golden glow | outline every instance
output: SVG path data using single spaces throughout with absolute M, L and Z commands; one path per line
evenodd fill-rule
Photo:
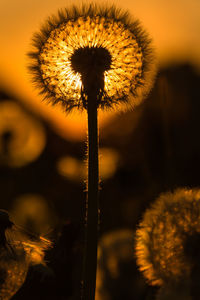
M 5 280 L 1 285 L 0 294 L 0 299 L 5 300 L 7 300 L 11 299 L 14 294 L 20 289 L 24 282 L 25 281 L 28 270 L 28 263 L 24 260 L 23 259 L 22 252 L 21 254 L 21 258 L 19 255 L 18 259 L 14 259 L 10 257 L 8 253 L 7 252 L 7 256 L 4 252 L 4 254 L 1 253 L 1 269 L 6 271 L 7 272 L 7 276 Z
M 1 247 L 1 256 L 0 254 L 1 262 L 1 270 L 5 271 L 5 279 L 1 273 L 0 294 L 0 299 L 5 300 L 9 300 L 19 289 L 25 281 L 29 266 L 33 264 L 44 264 L 44 254 L 45 250 L 51 246 L 51 242 L 49 240 L 42 238 L 38 238 L 34 241 L 30 240 L 27 236 L 23 235 L 21 231 L 18 230 L 16 226 L 6 230 L 6 238 L 8 247 L 4 247 L 6 248 Z
M 6 237 L 7 241 L 13 248 L 13 249 L 19 257 L 18 258 L 17 262 L 18 260 L 19 264 L 21 259 L 21 263 L 25 264 L 26 268 L 28 268 L 30 264 L 31 265 L 38 264 L 45 264 L 44 260 L 45 250 L 46 250 L 52 246 L 52 242 L 46 238 L 43 237 L 38 235 L 34 234 L 34 232 L 29 232 L 26 227 L 23 227 L 16 225 L 11 228 L 12 229 L 7 229 L 6 233 Z
M 80 116 L 66 117 L 62 110 L 54 107 L 48 106 L 41 100 L 41 96 L 37 94 L 32 87 L 32 84 L 27 75 L 27 58 L 25 55 L 29 49 L 30 38 L 33 32 L 39 28 L 39 24 L 49 15 L 53 13 L 58 9 L 66 6 L 66 0 L 48 1 L 50 0 L 40 0 L 28 1 L 26 0 L 14 1 L 0 0 L 0 44 L 2 45 L 0 49 L 0 78 L 2 87 L 6 86 L 7 90 L 17 93 L 20 99 L 21 99 L 37 111 L 41 111 L 42 115 L 47 119 L 49 123 L 56 127 L 57 131 L 67 138 L 77 139 L 82 139 L 85 133 L 83 126 L 85 127 L 85 122 Z M 167 65 L 172 61 L 181 63 L 187 61 L 191 62 L 197 69 L 200 65 L 200 17 L 199 19 L 200 4 L 200 0 L 180 0 L 174 1 L 162 0 L 162 3 L 158 0 L 151 1 L 147 0 L 127 0 L 123 1 L 119 0 L 114 0 L 111 2 L 124 8 L 129 10 L 131 14 L 137 16 L 148 30 L 153 38 L 159 60 L 159 65 Z M 76 2 L 70 0 L 69 3 L 81 3 L 82 1 L 76 0 Z M 100 3 L 103 0 L 98 0 L 94 2 Z
M 52 93 L 52 98 L 55 97 L 58 101 L 62 100 L 64 102 L 73 101 L 73 105 L 79 106 L 81 102 L 81 75 L 73 70 L 70 59 L 76 49 L 87 47 L 101 47 L 106 49 L 110 54 L 112 59 L 110 70 L 104 72 L 105 89 L 105 93 L 102 97 L 102 103 L 109 98 L 116 102 L 128 97 L 133 91 L 136 95 L 141 89 L 141 85 L 145 90 L 146 86 L 146 78 L 144 78 L 144 62 L 145 60 L 143 51 L 139 45 L 137 39 L 131 31 L 121 22 L 111 18 L 105 18 L 101 16 L 85 17 L 80 17 L 76 20 L 70 20 L 61 24 L 50 32 L 49 37 L 44 43 L 39 55 L 39 66 L 44 85 L 48 91 Z M 134 106 L 142 99 L 135 99 Z
M 106 179 L 110 178 L 114 175 L 117 170 L 118 165 L 119 161 L 119 155 L 116 150 L 109 148 L 100 148 L 99 153 L 99 172 L 100 176 L 102 179 Z
M 26 253 L 27 259 L 30 264 L 44 264 L 44 262 L 45 250 L 49 248 L 52 245 L 50 241 L 42 237 L 39 237 L 39 239 L 37 242 L 29 241 L 23 241 L 22 244 L 24 249 Z
M 84 177 L 85 172 L 84 169 L 85 169 L 84 166 L 83 162 L 74 157 L 70 156 L 65 156 L 61 158 L 60 158 L 58 162 L 57 163 L 57 169 L 59 174 L 71 180 L 76 181 L 82 180 Z
M 14 223 L 19 225 L 36 234 L 44 234 L 48 233 L 49 229 L 53 227 L 55 218 L 47 202 L 44 198 L 39 195 L 35 194 L 24 194 L 13 201 L 12 207 L 10 213 L 12 214 L 14 221 Z
M 26 278 L 27 273 L 30 265 L 37 264 L 44 264 L 44 254 L 45 250 L 51 247 L 51 242 L 45 238 L 35 237 L 25 234 L 14 223 L 13 226 L 6 229 L 5 232 L 5 247 L 1 244 L 0 259 L 1 272 L 0 277 L 0 300 L 7 300 L 11 299 L 14 294 L 18 291 L 23 284 Z
M 57 163 L 57 169 L 59 174 L 71 180 L 78 181 L 83 180 L 86 178 L 87 174 L 86 162 L 77 159 L 77 158 L 70 156 L 63 156 L 65 157 L 60 158 L 58 162 Z M 119 156 L 117 152 L 115 150 L 108 148 L 100 148 L 99 153 L 100 151 L 99 158 L 99 170 L 100 178 L 101 178 L 105 180 L 112 177 L 115 173 L 116 172 L 119 160 Z
M 141 271 L 143 271 L 145 276 L 152 285 L 161 285 L 167 282 L 177 282 L 190 275 L 191 265 L 184 253 L 184 243 L 187 236 L 196 232 L 200 234 L 200 190 L 196 189 L 192 190 L 184 189 L 179 189 L 173 193 L 167 193 L 160 196 L 150 209 L 145 212 L 143 219 L 137 231 L 136 249 L 137 261 Z
M 11 101 L 4 101 L 0 103 L 0 163 L 10 165 L 8 166 L 20 167 L 25 165 L 35 160 L 41 153 L 44 148 L 46 140 L 44 130 L 42 126 L 38 121 L 31 117 L 22 110 L 20 106 L 15 103 Z M 6 142 L 3 137 L 7 132 L 10 136 L 9 140 Z
M 97 273 L 96 292 L 95 299 L 98 300 L 106 299 L 111 299 L 111 295 L 109 295 L 109 291 L 107 289 L 107 276 L 113 279 L 119 279 L 121 272 L 121 266 L 132 263 L 134 261 L 133 254 L 133 250 L 134 232 L 130 230 L 126 229 L 121 229 L 104 234 L 100 239 L 98 245 L 98 254 Z

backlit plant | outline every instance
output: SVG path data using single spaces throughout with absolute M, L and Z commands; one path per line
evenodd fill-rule
M 150 41 L 146 33 L 142 28 L 137 20 L 132 20 L 128 13 L 120 10 L 113 6 L 106 7 L 90 4 L 79 7 L 74 6 L 59 11 L 57 15 L 49 18 L 39 32 L 35 34 L 33 40 L 34 50 L 29 54 L 33 62 L 30 67 L 34 81 L 46 99 L 53 104 L 61 103 L 66 112 L 75 108 L 87 111 L 88 119 L 88 192 L 86 217 L 87 221 L 84 272 L 84 299 L 94 299 L 95 293 L 97 249 L 98 213 L 99 208 L 98 199 L 99 180 L 98 163 L 98 119 L 97 115 L 98 109 L 109 108 L 124 109 L 138 105 L 151 88 L 155 71 L 154 62 L 154 57 Z
M 184 282 L 189 282 L 191 293 L 196 293 L 194 286 L 199 286 L 197 281 L 200 274 L 199 262 L 200 244 L 200 189 L 193 189 L 181 188 L 172 193 L 171 192 L 163 194 L 159 197 L 145 213 L 142 220 L 139 225 L 137 232 L 136 245 L 136 254 L 138 266 L 150 284 L 154 285 L 163 286 L 168 285 L 174 287 L 178 286 Z
M 49 240 L 42 237 L 27 233 L 23 228 L 16 225 L 10 220 L 10 215 L 6 212 L 8 211 L 0 210 L 0 263 L 1 267 L 0 278 L 0 300 L 10 300 L 13 296 L 23 284 L 26 278 L 28 270 L 31 265 L 41 264 L 45 264 L 44 258 L 45 254 L 45 250 L 52 246 Z

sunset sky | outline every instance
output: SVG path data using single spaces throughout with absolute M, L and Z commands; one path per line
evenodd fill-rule
M 41 112 L 50 122 L 53 126 L 69 135 L 73 131 L 73 137 L 84 134 L 86 126 L 86 119 L 84 115 L 78 117 L 74 114 L 67 116 L 58 108 L 48 106 L 43 101 L 41 104 L 41 98 L 33 87 L 27 69 L 28 61 L 26 54 L 30 49 L 31 38 L 34 32 L 39 30 L 41 25 L 49 15 L 56 13 L 59 8 L 66 7 L 72 3 L 75 4 L 81 3 L 83 1 L 51 0 L 0 0 L 0 77 L 2 86 L 7 88 L 7 90 L 17 95 L 29 105 L 32 105 L 34 109 Z M 137 0 L 115 0 L 111 2 L 107 1 L 106 3 L 113 3 L 122 8 L 128 10 L 134 16 L 140 20 L 153 39 L 157 53 L 159 65 L 163 66 L 169 63 L 185 61 L 192 62 L 198 70 L 200 67 L 200 0 Z

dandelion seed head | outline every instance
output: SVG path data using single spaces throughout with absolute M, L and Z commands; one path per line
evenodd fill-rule
M 0 224 L 1 228 L 0 245 L 0 299 L 5 300 L 11 299 L 13 295 L 17 292 L 24 282 L 26 278 L 29 266 L 36 264 L 45 264 L 44 258 L 45 252 L 51 246 L 51 242 L 49 240 L 42 237 L 35 237 L 28 235 L 21 231 L 22 228 L 20 228 L 11 221 L 10 217 L 8 212 L 4 210 L 0 210 Z
M 0 116 L 1 114 L 0 123 L 0 165 L 6 165 L 10 167 L 15 167 L 15 168 L 24 166 L 33 161 L 36 160 L 43 150 L 45 146 L 46 140 L 45 132 L 43 127 L 41 123 L 35 118 L 34 118 L 15 102 L 10 100 L 5 100 L 0 102 Z
M 22 244 L 25 251 L 28 262 L 32 265 L 39 264 L 44 264 L 45 266 L 45 261 L 44 259 L 45 255 L 45 251 L 49 249 L 52 245 L 51 241 L 41 236 L 39 236 L 36 241 L 32 240 L 28 240 L 28 239 L 23 241 Z
M 84 5 L 79 8 L 75 7 L 59 11 L 58 16 L 50 17 L 39 34 L 35 34 L 34 43 L 35 50 L 29 54 L 33 60 L 33 64 L 30 68 L 34 75 L 34 79 L 41 89 L 41 92 L 54 103 L 61 102 L 67 111 L 75 107 L 84 108 L 83 97 L 88 94 L 89 84 L 93 89 L 96 81 L 98 83 L 99 101 L 98 105 L 100 108 L 111 107 L 115 104 L 123 104 L 135 106 L 141 102 L 142 97 L 147 94 L 153 81 L 154 65 L 153 52 L 150 40 L 137 20 L 132 21 L 127 12 L 122 12 L 114 7 L 103 7 L 92 4 Z
M 188 242 L 192 241 L 199 240 L 200 228 L 200 189 L 191 189 L 181 188 L 172 193 L 162 194 L 155 202 L 145 213 L 137 231 L 136 246 L 136 252 L 137 262 L 140 269 L 151 285 L 162 285 L 170 282 L 174 283 L 189 278 L 192 266 L 191 258 L 188 252 Z

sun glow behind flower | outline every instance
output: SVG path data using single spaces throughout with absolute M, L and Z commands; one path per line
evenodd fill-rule
M 83 73 L 87 73 L 87 77 L 91 76 L 91 71 L 100 66 L 102 75 L 101 84 L 101 98 L 98 104 L 99 107 L 113 107 L 113 104 L 127 103 L 133 107 L 141 102 L 142 98 L 150 89 L 155 69 L 153 56 L 153 52 L 150 45 L 150 41 L 146 34 L 136 20 L 132 21 L 127 13 L 123 13 L 114 7 L 108 7 L 104 8 L 92 4 L 79 8 L 73 6 L 72 10 L 59 11 L 58 16 L 50 17 L 39 33 L 34 36 L 34 51 L 29 54 L 34 62 L 30 68 L 36 82 L 36 86 L 40 87 L 42 93 L 54 103 L 61 102 L 66 110 L 70 110 L 75 107 L 86 108 L 83 103 L 83 96 L 84 84 Z M 78 72 L 73 63 L 74 54 L 81 49 L 88 50 L 83 57 L 78 57 L 83 64 L 84 72 Z M 98 51 L 107 51 L 107 58 L 104 52 L 99 55 Z M 93 58 L 90 57 L 93 50 Z
M 58 104 L 56 108 L 41 101 L 42 96 L 38 95 L 37 91 L 33 90 L 31 82 L 27 75 L 27 58 L 24 54 L 28 51 L 28 46 L 31 34 L 38 28 L 38 24 L 48 15 L 67 4 L 66 0 L 49 1 L 47 0 L 39 1 L 41 0 L 28 1 L 22 0 L 20 1 L 0 1 L 0 10 L 1 14 L 0 23 L 0 42 L 2 46 L 0 50 L 1 80 L 2 86 L 13 91 L 20 99 L 29 105 L 35 110 L 43 115 L 54 128 L 63 136 L 72 139 L 81 140 L 84 138 L 85 130 L 84 125 L 85 119 L 79 116 L 75 111 L 66 118 L 62 108 L 61 110 Z M 146 0 L 142 1 L 137 0 L 135 1 L 129 0 L 123 1 L 115 0 L 111 2 L 126 9 L 141 20 L 145 27 L 153 38 L 159 62 L 159 66 L 167 66 L 170 61 L 175 62 L 192 62 L 196 69 L 200 66 L 200 41 L 199 37 L 200 31 L 200 17 L 199 19 L 200 4 L 200 0 L 194 0 L 190 1 L 186 0 L 181 1 L 181 6 L 179 1 L 171 1 L 163 0 L 161 5 L 159 0 L 151 1 Z M 100 125 L 110 121 L 110 118 L 114 115 L 112 111 L 108 113 L 98 111 L 101 118 Z M 68 2 L 77 4 L 83 2 L 78 0 Z M 96 0 L 97 3 L 103 3 L 99 0 Z
M 75 22 L 70 21 L 56 29 L 51 33 L 50 37 L 45 44 L 40 55 L 42 77 L 49 88 L 55 94 L 57 98 L 61 98 L 65 97 L 65 102 L 69 98 L 73 99 L 76 103 L 80 101 L 81 93 L 81 87 L 82 83 L 80 74 L 74 72 L 71 65 L 70 58 L 75 49 L 87 47 L 102 47 L 107 49 L 112 55 L 112 61 L 111 70 L 105 72 L 105 90 L 107 97 L 116 97 L 123 98 L 124 94 L 128 94 L 131 87 L 131 83 L 130 80 L 138 76 L 141 77 L 142 67 L 142 56 L 141 49 L 136 42 L 133 36 L 131 37 L 129 31 L 124 29 L 123 24 L 119 23 L 115 24 L 112 20 L 108 21 L 104 18 L 97 17 L 93 20 L 89 16 L 85 22 L 82 17 Z

